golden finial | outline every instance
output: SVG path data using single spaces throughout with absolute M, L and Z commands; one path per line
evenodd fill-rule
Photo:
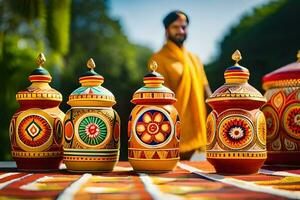
M 300 50 L 298 50 L 297 57 L 297 62 L 300 62 Z
M 93 70 L 96 66 L 94 61 L 91 57 L 87 62 L 87 67 Z
M 154 72 L 155 72 L 158 66 L 157 62 L 156 61 L 152 61 L 150 64 L 150 69 Z
M 40 67 L 42 67 L 46 61 L 46 59 L 43 53 L 40 53 L 37 58 L 36 60 L 36 64 Z
M 239 66 L 239 63 L 238 63 L 242 58 L 241 54 L 239 50 L 237 50 L 232 54 L 232 58 L 236 63 L 233 65 L 238 66 Z

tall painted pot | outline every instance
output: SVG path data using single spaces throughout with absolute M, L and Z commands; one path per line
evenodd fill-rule
M 157 64 L 153 63 L 151 66 L 151 72 L 144 76 L 144 82 L 145 86 L 136 91 L 133 96 L 132 103 L 136 104 L 131 113 L 128 124 L 128 159 L 135 171 L 156 172 L 169 171 L 174 169 L 179 159 L 180 122 L 176 108 L 172 104 L 176 102 L 175 95 L 169 88 L 163 86 L 164 78 L 160 74 L 156 72 Z
M 29 80 L 31 84 L 27 89 L 20 91 L 16 94 L 16 98 L 20 106 L 20 107 L 12 117 L 10 125 L 10 136 L 12 157 L 16 162 L 18 169 L 25 170 L 57 170 L 62 160 L 62 136 L 63 132 L 62 122 L 65 115 L 58 107 L 62 100 L 62 95 L 54 89 L 50 87 L 49 82 L 50 84 L 52 78 L 47 70 L 43 66 L 46 60 L 44 55 L 40 54 L 38 57 L 36 62 L 38 66 L 29 76 Z
M 63 159 L 68 171 L 82 172 L 87 171 L 112 171 L 119 158 L 120 138 L 120 119 L 116 111 L 112 107 L 116 102 L 113 94 L 105 88 L 101 86 L 104 81 L 103 77 L 94 71 L 95 65 L 94 60 L 90 59 L 87 63 L 89 70 L 80 77 L 79 82 L 81 83 L 81 87 L 72 92 L 67 103 L 71 106 L 71 109 L 67 111 L 64 121 L 64 136 L 63 140 L 64 150 L 64 155 Z
M 265 96 L 268 100 L 262 109 L 265 115 L 267 124 L 267 142 L 268 158 L 266 162 L 269 164 L 277 164 L 300 165 L 300 88 L 300 50 L 297 55 L 298 61 L 291 63 L 280 68 L 275 71 L 268 74 L 263 77 L 263 89 L 266 90 Z
M 206 101 L 211 106 L 213 110 L 209 115 L 207 119 L 207 159 L 215 168 L 218 173 L 243 174 L 247 174 L 256 173 L 263 164 L 267 157 L 266 146 L 266 124 L 264 114 L 259 109 L 266 101 L 265 99 L 255 88 L 248 84 L 248 80 L 250 74 L 247 68 L 241 66 L 237 63 L 241 58 L 241 53 L 237 50 L 231 57 L 236 61 L 235 65 L 227 68 L 224 74 L 225 80 L 225 84 L 216 90 Z

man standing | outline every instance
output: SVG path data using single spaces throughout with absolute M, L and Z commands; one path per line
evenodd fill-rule
M 152 56 L 149 62 L 156 61 L 158 65 L 157 71 L 165 77 L 165 85 L 175 92 L 177 100 L 175 106 L 178 110 L 181 122 L 180 155 L 182 159 L 189 159 L 195 151 L 204 151 L 206 143 L 206 117 L 205 94 L 210 95 L 211 93 L 202 63 L 200 61 L 195 55 L 188 51 L 186 49 L 183 44 L 187 37 L 187 27 L 189 23 L 189 20 L 187 15 L 181 11 L 173 11 L 166 16 L 163 21 L 166 37 L 166 42 L 162 49 Z

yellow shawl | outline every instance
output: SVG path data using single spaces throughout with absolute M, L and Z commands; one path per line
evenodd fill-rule
M 180 48 L 170 41 L 167 42 L 160 51 L 154 54 L 151 58 L 149 62 L 154 61 L 158 62 L 158 67 L 157 71 L 165 77 L 165 85 L 175 92 L 177 100 L 175 104 L 176 109 L 178 110 L 181 122 L 181 128 L 180 151 L 185 152 L 197 149 L 205 150 L 206 141 L 206 111 L 204 95 L 204 88 L 208 83 L 202 64 L 198 58 L 191 53 L 187 51 L 184 47 Z

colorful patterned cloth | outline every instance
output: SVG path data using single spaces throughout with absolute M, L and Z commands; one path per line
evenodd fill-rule
M 233 176 L 216 174 L 213 167 L 207 162 L 180 162 L 175 171 L 166 173 L 154 174 L 137 173 L 133 171 L 128 162 L 119 162 L 115 168 L 114 172 L 104 173 L 88 173 L 80 174 L 70 173 L 63 169 L 56 172 L 45 172 L 31 173 L 18 171 L 16 168 L 2 168 L 0 171 L 0 199 L 61 199 L 65 200 L 70 199 L 107 199 L 111 200 L 118 199 L 202 199 L 279 199 L 291 198 L 300 199 L 300 169 L 284 166 L 265 166 L 260 170 L 258 174 L 248 175 L 237 175 Z

